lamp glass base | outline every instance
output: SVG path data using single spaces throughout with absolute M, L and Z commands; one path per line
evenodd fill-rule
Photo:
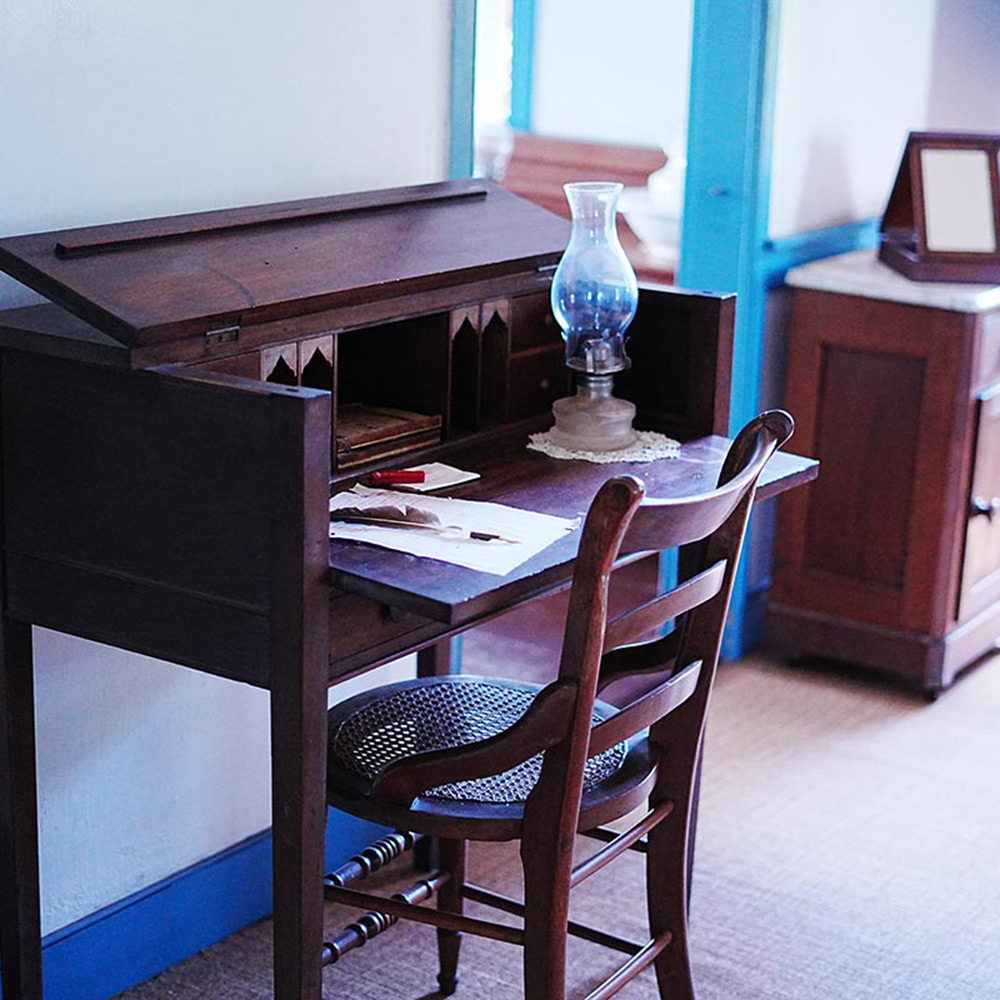
M 612 376 L 584 376 L 577 374 L 577 394 L 554 401 L 552 408 L 556 423 L 549 436 L 552 442 L 568 450 L 597 451 L 609 451 L 630 447 L 638 439 L 632 424 L 636 410 L 634 403 L 611 396 Z

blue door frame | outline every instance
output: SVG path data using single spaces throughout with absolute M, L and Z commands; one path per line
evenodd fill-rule
M 452 0 L 449 159 L 449 178 L 456 179 L 473 176 L 474 83 L 476 16 L 476 0 Z
M 737 293 L 730 430 L 737 428 L 759 410 L 763 352 L 764 291 L 756 264 L 768 230 L 770 141 L 778 5 L 767 0 L 694 0 L 693 16 L 687 164 L 681 259 L 677 281 L 680 286 Z M 735 585 L 723 653 L 727 658 L 740 655 L 749 645 L 745 613 L 749 592 L 746 558 Z
M 694 0 L 686 186 L 679 285 L 737 292 L 730 431 L 734 432 L 763 407 L 781 400 L 762 400 L 761 389 L 765 366 L 782 360 L 765 356 L 767 292 L 783 283 L 787 269 L 811 260 L 876 244 L 877 220 L 870 219 L 777 240 L 768 239 L 773 128 L 781 0 Z M 744 558 L 736 583 L 722 655 L 736 658 L 760 641 L 768 580 L 769 550 L 760 558 Z M 773 513 L 760 510 L 751 523 L 746 554 L 759 556 L 771 547 Z M 750 564 L 758 570 L 751 579 Z

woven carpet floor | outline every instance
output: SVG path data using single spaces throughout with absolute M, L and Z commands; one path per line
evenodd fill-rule
M 889 689 L 828 674 L 796 671 L 755 659 L 722 670 L 712 710 L 707 744 L 692 915 L 693 958 L 700 1000 L 993 1000 L 1000 997 L 1000 659 L 975 668 L 933 706 Z M 262 922 L 123 995 L 130 1000 L 253 1000 L 270 997 L 270 924 Z M 331 1000 L 394 1000 L 435 996 L 435 951 L 433 930 L 403 923 L 325 972 L 325 996 Z M 574 916 L 638 939 L 645 933 L 641 858 L 631 853 L 574 891 Z M 502 1000 L 520 996 L 520 949 L 465 937 L 459 999 Z M 510 893 L 518 891 L 518 855 L 508 844 L 473 847 L 471 878 Z M 573 942 L 570 957 L 571 996 L 582 996 L 613 968 L 618 956 L 593 945 Z M 647 970 L 619 995 L 634 998 L 656 997 L 655 977 Z M 344 923 L 348 912 L 328 907 L 330 930 Z

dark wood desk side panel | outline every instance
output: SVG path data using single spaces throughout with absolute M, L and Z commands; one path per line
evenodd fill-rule
M 137 583 L 159 584 L 266 615 L 270 602 L 268 572 L 270 520 L 270 394 L 140 372 L 115 371 L 87 364 L 6 351 L 2 368 L 3 453 L 7 551 L 125 576 Z
M 269 686 L 268 647 L 270 631 L 268 617 L 231 606 L 75 568 L 12 554 L 7 557 L 6 616 L 195 669 L 262 688 Z
M 638 410 L 636 425 L 642 429 L 654 429 L 685 440 L 711 435 L 728 436 L 735 307 L 735 296 L 692 292 L 676 288 L 641 287 L 638 311 L 629 332 L 627 351 L 634 365 L 615 377 L 616 394 L 637 404 Z

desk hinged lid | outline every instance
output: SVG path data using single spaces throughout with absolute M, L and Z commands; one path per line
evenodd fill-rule
M 456 181 L 0 239 L 0 268 L 127 346 L 217 335 L 218 331 L 457 284 L 487 277 L 531 271 L 555 262 L 565 246 L 569 225 L 563 220 L 485 181 Z

